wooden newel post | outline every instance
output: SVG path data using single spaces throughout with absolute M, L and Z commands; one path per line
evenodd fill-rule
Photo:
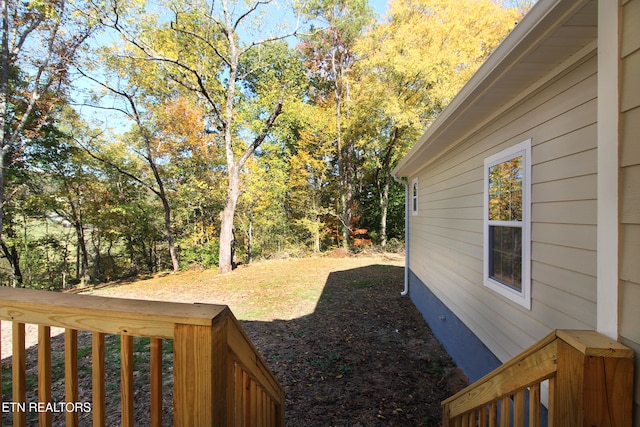
M 555 406 L 550 426 L 559 427 L 599 426 L 604 427 L 632 427 L 633 386 L 633 351 L 619 343 L 593 331 L 558 331 L 558 362 L 556 383 L 554 392 Z
M 175 326 L 174 347 L 174 426 L 223 426 L 227 424 L 226 403 L 227 363 L 227 321 L 226 316 L 219 316 L 212 320 L 212 325 L 208 326 L 179 324 Z

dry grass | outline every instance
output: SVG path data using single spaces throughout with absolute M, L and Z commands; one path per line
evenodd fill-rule
M 86 292 L 90 294 L 126 298 L 150 299 L 191 303 L 195 302 L 228 305 L 238 320 L 270 321 L 275 319 L 288 320 L 313 313 L 321 296 L 329 275 L 333 272 L 349 270 L 371 265 L 380 264 L 404 266 L 404 258 L 398 255 L 391 254 L 382 256 L 333 258 L 321 257 L 264 261 L 241 267 L 226 275 L 220 275 L 214 270 L 180 272 L 172 274 L 164 273 L 148 279 L 140 280 L 129 283 L 121 282 L 108 285 Z

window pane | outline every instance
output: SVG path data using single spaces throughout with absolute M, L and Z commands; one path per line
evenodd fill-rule
M 489 219 L 503 221 L 522 221 L 522 215 L 523 157 L 520 156 L 508 161 L 500 163 L 489 168 Z
M 518 227 L 490 226 L 489 243 L 489 277 L 518 291 L 522 291 L 522 229 Z

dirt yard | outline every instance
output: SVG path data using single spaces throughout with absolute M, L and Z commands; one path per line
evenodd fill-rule
M 466 385 L 467 380 L 444 351 L 408 297 L 400 296 L 403 286 L 403 260 L 397 256 L 293 259 L 262 262 L 243 267 L 228 275 L 220 276 L 211 271 L 188 272 L 104 287 L 90 293 L 129 298 L 218 303 L 228 304 L 284 388 L 286 395 L 286 424 L 291 427 L 332 426 L 439 426 L 441 414 L 440 402 Z M 149 387 L 145 385 L 145 358 L 141 356 L 137 361 L 140 365 L 136 379 L 142 386 L 137 387 L 136 408 L 137 425 L 148 425 L 148 414 L 144 404 Z M 119 422 L 118 372 L 115 368 L 111 380 L 116 383 L 111 389 L 109 426 Z M 165 398 L 166 425 L 171 425 L 171 392 Z M 10 339 L 3 324 L 3 349 L 10 348 Z M 90 399 L 90 384 L 82 384 L 86 399 Z M 90 425 L 90 417 L 80 418 L 81 424 Z M 4 400 L 10 399 L 10 390 L 4 389 Z M 3 366 L 7 372 L 9 359 L 3 359 Z M 61 346 L 61 340 L 54 338 L 54 346 Z M 140 348 L 143 355 L 145 343 L 140 343 Z M 28 358 L 36 358 L 33 349 Z

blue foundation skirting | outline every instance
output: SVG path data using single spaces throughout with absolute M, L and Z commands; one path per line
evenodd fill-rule
M 500 366 L 501 362 L 459 318 L 445 305 L 430 290 L 413 272 L 409 270 L 410 297 L 428 324 L 435 336 L 440 342 L 456 364 L 465 374 L 472 383 L 476 381 Z M 547 426 L 546 408 L 542 408 L 541 425 Z
M 470 381 L 474 382 L 501 365 L 500 361 L 459 318 L 434 295 L 430 289 L 410 270 L 410 296 L 413 302 L 422 314 L 432 331 L 459 368 L 461 368 Z

